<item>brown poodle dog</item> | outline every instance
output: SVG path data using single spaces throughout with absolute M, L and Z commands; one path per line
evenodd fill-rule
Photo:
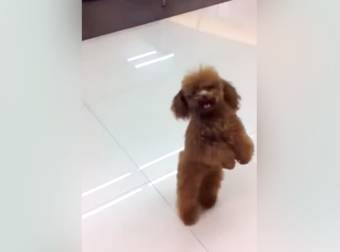
M 219 77 L 218 73 L 211 67 L 204 67 L 195 72 L 187 75 L 182 82 L 182 88 L 174 98 L 172 105 L 172 109 L 177 119 L 190 119 L 186 133 L 185 146 L 184 151 L 180 152 L 177 180 L 177 203 L 180 217 L 186 225 L 193 225 L 198 219 L 200 210 L 202 207 L 206 209 L 213 207 L 217 199 L 218 192 L 223 175 L 223 168 L 230 169 L 234 168 L 236 159 L 241 164 L 245 164 L 249 162 L 253 153 L 253 144 L 242 123 L 236 114 L 239 107 L 239 101 L 240 97 L 235 89 L 230 83 Z

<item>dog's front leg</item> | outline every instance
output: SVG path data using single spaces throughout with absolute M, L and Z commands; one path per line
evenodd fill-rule
M 229 143 L 235 154 L 236 158 L 237 161 L 241 164 L 247 164 L 251 159 L 254 151 L 254 147 L 253 143 L 251 139 L 246 133 L 245 131 L 239 131 L 232 135 L 229 140 Z
M 236 160 L 241 164 L 245 164 L 249 162 L 251 159 L 254 151 L 254 147 L 253 143 L 251 139 L 247 134 L 245 129 L 240 119 L 236 116 L 233 118 L 233 122 L 225 133 L 224 137 L 224 141 L 228 144 L 233 151 L 235 155 Z

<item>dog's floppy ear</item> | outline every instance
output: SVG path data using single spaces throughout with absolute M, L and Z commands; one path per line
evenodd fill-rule
M 227 81 L 222 79 L 223 86 L 224 98 L 225 101 L 232 109 L 237 110 L 239 109 L 239 103 L 240 97 L 235 88 Z
M 187 119 L 189 116 L 189 110 L 188 105 L 183 94 L 182 90 L 180 90 L 173 99 L 171 109 L 175 115 L 176 118 L 179 119 Z

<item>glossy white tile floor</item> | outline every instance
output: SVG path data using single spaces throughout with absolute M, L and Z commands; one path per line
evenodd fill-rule
M 224 251 L 251 252 L 256 250 L 256 158 L 249 164 L 226 172 L 218 203 L 215 208 L 203 214 L 199 222 L 193 227 L 185 227 L 177 217 L 175 209 L 175 194 L 177 155 L 184 141 L 183 135 L 187 123 L 175 121 L 169 109 L 172 98 L 179 88 L 181 79 L 186 72 L 202 64 L 209 64 L 215 66 L 222 76 L 233 82 L 242 96 L 242 107 L 239 114 L 243 120 L 249 133 L 256 141 L 256 55 L 252 28 L 241 29 L 245 26 L 234 25 L 233 31 L 240 30 L 225 36 L 226 29 L 218 30 L 210 28 L 207 24 L 227 22 L 229 28 L 244 16 L 239 4 L 226 3 L 205 9 L 168 19 L 89 40 L 83 42 L 83 95 L 87 137 L 87 154 L 83 174 L 83 252 L 140 251 L 156 252 L 161 251 L 182 252 L 201 251 L 220 252 Z M 196 20 L 197 25 L 192 26 L 193 18 L 197 13 L 207 13 Z M 227 19 L 210 13 L 223 13 L 227 10 Z M 144 54 L 147 56 L 138 59 L 132 57 Z M 244 4 L 252 1 L 244 0 Z M 242 41 L 239 35 L 232 34 L 242 34 Z

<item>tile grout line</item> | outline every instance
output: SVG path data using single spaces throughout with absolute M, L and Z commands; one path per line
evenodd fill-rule
M 188 227 L 190 228 L 188 228 L 190 232 L 194 238 L 203 248 L 206 252 L 210 252 L 209 251 L 202 241 L 199 239 L 192 229 L 192 228 Z M 153 184 L 151 185 L 159 195 L 165 202 L 165 203 L 170 209 L 173 214 L 173 208 L 172 208 L 170 203 L 161 193 L 158 188 L 156 188 Z M 174 215 L 176 215 L 176 218 L 178 218 L 177 214 Z M 176 213 L 176 209 L 175 212 Z
M 141 170 L 141 171 L 147 180 L 149 180 L 151 186 L 158 194 L 163 200 L 166 205 L 168 206 L 172 213 L 176 215 L 176 218 L 178 218 L 177 214 L 173 212 L 173 208 L 171 206 L 170 202 L 166 199 L 155 185 L 151 183 L 151 179 L 150 181 L 146 174 L 145 175 L 143 170 Z M 206 252 L 210 252 L 209 251 L 205 245 L 203 243 L 197 236 L 190 227 L 189 230 L 190 232 L 194 238 L 202 247 Z
M 122 151 L 126 154 L 128 158 L 133 164 L 137 169 L 137 171 L 140 171 L 147 181 L 144 185 L 150 184 L 150 186 L 151 186 L 155 189 L 153 184 L 152 183 L 152 182 L 144 172 L 140 169 L 139 170 L 140 166 L 137 163 L 132 157 L 126 150 L 117 140 L 110 131 L 98 117 L 84 101 L 84 105 L 86 108 L 98 122 L 107 132 Z M 157 190 L 156 190 L 157 192 L 159 191 Z
M 92 116 L 93 116 L 106 132 L 110 135 L 113 140 L 123 152 L 127 155 L 128 159 L 132 162 L 137 169 L 139 169 L 139 166 L 132 157 L 118 141 L 113 135 L 111 132 L 104 124 L 89 106 L 89 105 L 84 102 L 82 103 Z M 172 209 L 171 205 L 160 192 L 152 183 L 151 186 L 157 193 L 162 199 L 172 212 L 173 208 Z M 194 238 L 202 247 L 206 252 L 210 252 L 207 248 L 203 243 L 197 236 L 193 231 L 191 228 L 189 228 L 190 232 Z M 141 170 L 140 171 L 143 175 L 147 181 L 145 184 L 138 186 L 141 187 L 152 182 L 144 172 L 145 171 Z
M 203 248 L 206 252 L 210 252 L 209 251 L 205 245 L 197 236 L 194 231 L 190 228 L 190 231 L 193 236 L 197 241 Z
M 178 218 L 177 213 L 176 215 L 176 210 L 175 209 L 175 213 L 172 211 L 174 210 L 171 206 L 170 202 L 162 195 L 158 188 L 157 188 L 153 185 L 151 185 L 154 189 L 164 201 L 165 203 L 170 209 L 173 214 L 175 214 L 176 216 L 176 218 Z M 194 238 L 202 247 L 206 252 L 210 252 L 209 251 L 202 241 L 199 239 L 192 229 L 192 228 L 188 227 L 190 228 L 188 228 L 191 234 Z
M 102 121 L 94 112 L 90 107 L 89 105 L 84 102 L 83 103 L 85 107 L 89 112 L 97 121 L 101 126 L 109 135 L 115 143 L 122 151 L 123 152 L 127 155 L 128 159 L 138 168 L 139 167 L 137 163 L 135 161 L 131 156 L 129 152 L 127 152 L 125 148 L 121 145 L 117 139 L 106 126 Z

